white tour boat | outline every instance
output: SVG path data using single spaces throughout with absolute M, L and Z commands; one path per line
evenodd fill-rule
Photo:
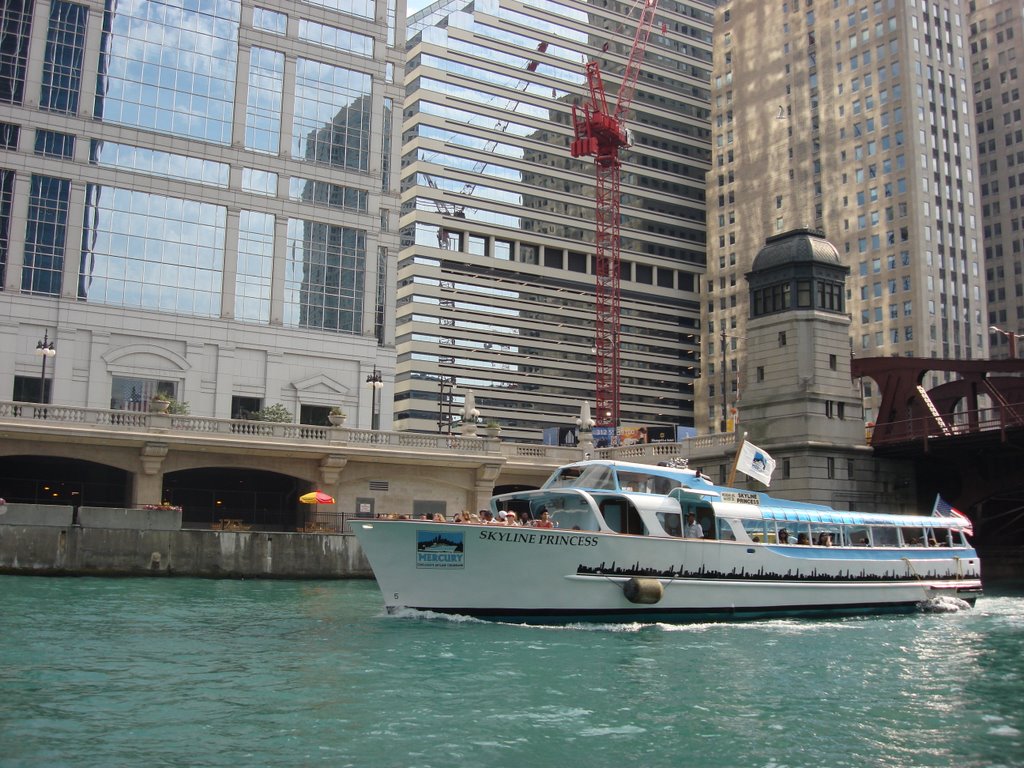
M 838 511 L 827 506 L 780 500 L 763 493 L 719 486 L 690 469 L 591 459 L 557 469 L 541 489 L 494 496 L 490 505 L 495 517 L 513 511 L 528 524 L 520 526 L 400 519 L 378 519 L 353 523 L 353 529 L 373 569 L 389 612 L 407 608 L 501 620 L 545 623 L 583 620 L 669 622 L 798 615 L 823 615 L 912 611 L 934 597 L 953 596 L 973 605 L 982 588 L 978 555 L 965 537 L 971 523 L 963 516 L 926 516 Z M 546 510 L 554 528 L 531 526 Z M 701 527 L 687 530 L 690 517 Z

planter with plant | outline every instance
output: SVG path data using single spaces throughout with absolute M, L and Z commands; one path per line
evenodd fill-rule
M 347 414 L 338 406 L 333 406 L 328 413 L 328 421 L 333 426 L 340 426 L 344 424 L 347 418 Z

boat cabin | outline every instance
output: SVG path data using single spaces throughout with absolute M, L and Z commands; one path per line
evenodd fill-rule
M 588 461 L 562 467 L 538 490 L 496 496 L 492 501 L 493 511 L 514 510 L 521 521 L 535 520 L 546 510 L 557 528 L 655 537 L 684 538 L 688 517 L 692 514 L 701 527 L 704 539 L 747 544 L 842 547 L 968 547 L 962 528 L 949 518 L 838 511 L 826 506 L 779 500 L 763 493 L 717 486 L 706 477 L 692 470 L 660 465 L 652 466 L 610 461 Z

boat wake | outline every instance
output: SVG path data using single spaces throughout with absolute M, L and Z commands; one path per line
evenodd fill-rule
M 927 599 L 918 604 L 921 611 L 928 613 L 955 613 L 971 609 L 970 604 L 963 600 L 955 597 L 946 595 Z

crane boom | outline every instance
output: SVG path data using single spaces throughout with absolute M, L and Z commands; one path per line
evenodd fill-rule
M 633 99 L 658 0 L 645 0 L 639 20 L 614 111 L 609 110 L 598 61 L 590 61 L 585 65 L 590 101 L 581 107 L 572 106 L 574 134 L 571 150 L 572 157 L 593 157 L 595 164 L 595 263 L 596 280 L 595 311 L 595 361 L 596 423 L 600 426 L 618 427 L 620 411 L 620 275 L 620 209 L 621 149 L 629 145 L 629 136 L 625 126 L 625 118 Z

